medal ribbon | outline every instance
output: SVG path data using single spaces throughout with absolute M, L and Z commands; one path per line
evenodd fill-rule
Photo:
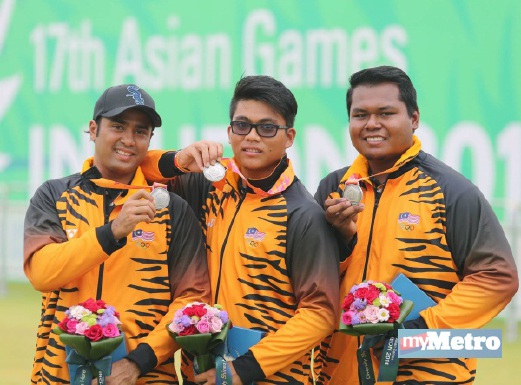
M 258 195 L 264 197 L 268 197 L 279 193 L 287 189 L 287 188 L 291 183 L 291 179 L 286 172 L 290 167 L 291 165 L 289 158 L 288 160 L 288 165 L 287 169 L 283 172 L 281 176 L 270 190 L 266 191 L 252 185 L 244 175 L 240 172 L 239 168 L 233 159 L 228 158 L 226 163 L 233 172 L 239 175 L 246 185 L 254 191 Z M 226 178 L 224 178 L 220 181 L 214 182 L 214 186 L 222 188 L 225 183 Z
M 379 372 L 377 382 L 391 382 L 395 381 L 397 376 L 399 363 L 398 352 L 398 340 L 396 330 L 385 334 L 366 336 L 363 342 L 357 351 L 358 365 L 358 371 L 359 381 L 361 385 L 374 385 L 376 382 L 371 358 L 370 349 L 380 342 L 384 341 L 384 345 L 381 358 Z M 399 326 L 403 329 L 403 324 Z
M 417 137 L 413 134 L 413 144 L 398 160 L 395 165 L 388 169 L 381 172 L 370 175 L 366 177 L 361 177 L 361 175 L 357 173 L 352 174 L 346 179 L 340 181 L 346 184 L 359 184 L 360 181 L 368 180 L 377 176 L 388 174 L 398 170 L 401 166 L 417 156 L 421 148 L 421 143 Z M 368 161 L 364 158 L 365 162 Z

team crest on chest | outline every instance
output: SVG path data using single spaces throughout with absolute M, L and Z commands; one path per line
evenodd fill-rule
M 248 228 L 244 236 L 244 237 L 247 241 L 247 244 L 253 247 L 257 247 L 262 241 L 266 235 L 266 233 L 260 231 L 256 229 L 258 228 L 251 227 L 253 228 Z
M 136 245 L 137 246 L 141 248 L 146 248 L 150 247 L 150 245 L 154 240 L 155 236 L 155 232 L 145 231 L 141 229 L 137 229 L 137 230 L 132 231 L 132 240 Z
M 76 234 L 78 230 L 79 229 L 67 229 L 65 230 L 67 235 L 67 236 L 69 239 L 73 238 Z
M 401 229 L 407 231 L 413 231 L 415 227 L 419 225 L 420 221 L 420 216 L 418 215 L 413 214 L 409 212 L 403 212 L 405 213 L 400 213 L 398 217 L 398 224 Z

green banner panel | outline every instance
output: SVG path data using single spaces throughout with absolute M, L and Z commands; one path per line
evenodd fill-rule
M 0 0 L 0 184 L 20 186 L 11 199 L 27 200 L 44 180 L 63 176 L 80 170 L 82 160 L 94 151 L 86 132 L 96 99 L 106 87 L 123 82 L 134 82 L 148 91 L 155 99 L 164 123 L 156 132 L 152 147 L 175 149 L 199 139 L 215 139 L 227 144 L 228 105 L 235 83 L 244 74 L 267 74 L 276 77 L 293 90 L 299 103 L 296 143 L 290 152 L 300 177 L 313 193 L 319 181 L 326 173 L 349 163 L 356 154 L 349 141 L 345 96 L 350 74 L 365 67 L 386 64 L 398 66 L 407 71 L 418 89 L 422 125 L 418 131 L 426 150 L 439 157 L 474 181 L 498 207 L 521 204 L 521 150 L 521 2 L 514 0 L 492 2 L 475 0 L 320 1 L 302 0 L 254 1 L 124 1 L 92 0 L 86 1 Z M 228 145 L 225 154 L 232 155 Z

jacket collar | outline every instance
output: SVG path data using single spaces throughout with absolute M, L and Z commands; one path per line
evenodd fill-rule
M 121 205 L 133 194 L 142 189 L 144 189 L 150 192 L 153 186 L 149 186 L 140 167 L 138 167 L 130 184 L 126 184 L 103 178 L 100 172 L 93 163 L 93 156 L 84 161 L 82 168 L 82 176 L 90 181 L 98 187 L 119 190 L 127 190 L 128 193 L 119 195 L 114 201 L 114 205 Z
M 228 159 L 223 159 L 222 162 L 227 169 L 225 177 L 220 181 L 212 183 L 214 186 L 220 190 L 224 190 L 226 185 L 228 185 L 237 190 L 239 190 L 241 184 L 244 184 L 256 194 L 265 197 L 276 195 L 281 193 L 287 189 L 292 184 L 296 177 L 290 160 L 285 157 L 281 161 L 272 174 L 265 179 L 252 181 L 243 176 L 234 158 Z M 280 176 L 276 177 L 277 173 Z M 262 188 L 256 186 L 262 186 Z
M 342 178 L 340 183 L 350 180 L 370 179 L 373 175 L 369 175 L 369 164 L 367 159 L 363 155 L 359 154 Z M 401 155 L 401 156 L 391 168 L 379 174 L 389 174 L 399 169 L 416 157 L 421 152 L 421 142 L 417 136 L 413 134 L 413 143 L 411 147 Z

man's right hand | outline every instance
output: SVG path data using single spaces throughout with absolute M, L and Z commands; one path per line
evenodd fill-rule
M 176 157 L 176 161 L 177 165 L 191 172 L 202 172 L 203 168 L 212 165 L 221 160 L 223 153 L 223 147 L 221 143 L 204 140 L 192 144 L 177 152 Z
M 356 222 L 358 218 L 358 213 L 362 212 L 365 208 L 364 204 L 353 205 L 345 198 L 336 198 L 332 199 L 327 199 L 325 202 L 326 218 L 327 222 L 333 226 L 342 237 L 345 243 L 348 244 L 357 231 Z
M 126 237 L 129 233 L 133 231 L 138 222 L 143 222 L 148 223 L 152 221 L 156 213 L 156 209 L 154 199 L 151 194 L 144 190 L 139 190 L 139 191 L 130 196 L 127 201 L 123 205 L 121 211 L 111 224 L 111 229 L 116 241 Z

